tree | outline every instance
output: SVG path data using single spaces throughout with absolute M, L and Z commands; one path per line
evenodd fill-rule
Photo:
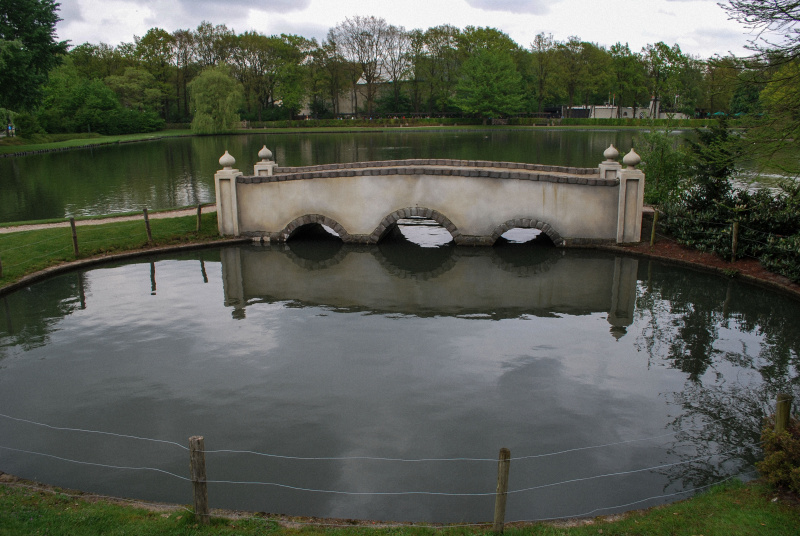
M 384 18 L 354 16 L 336 25 L 328 34 L 328 40 L 336 42 L 340 52 L 346 60 L 358 66 L 366 87 L 366 111 L 372 114 L 377 88 L 377 84 L 383 80 L 384 67 L 383 63 L 387 42 L 389 27 Z M 356 92 L 358 79 L 354 76 L 353 88 Z
M 175 53 L 175 39 L 173 35 L 160 28 L 151 28 L 142 38 L 134 36 L 136 57 L 147 69 L 159 84 L 162 97 L 162 116 L 169 122 L 169 97 L 173 87 L 170 83 L 174 69 L 173 64 Z
M 442 112 L 447 111 L 458 74 L 459 60 L 457 47 L 460 30 L 452 25 L 442 25 L 428 29 L 423 35 L 424 49 L 424 55 L 421 62 L 421 76 L 425 81 L 428 87 L 428 113 L 433 113 L 435 109 Z
M 212 26 L 210 22 L 204 21 L 197 27 L 195 32 L 193 42 L 195 49 L 195 59 L 201 68 L 218 65 L 227 62 L 230 58 L 231 52 L 234 45 L 235 36 L 234 32 L 228 29 L 226 25 L 222 25 Z
M 411 65 L 410 61 L 409 52 L 411 45 L 411 39 L 409 34 L 404 27 L 398 27 L 391 25 L 388 29 L 386 35 L 386 44 L 383 60 L 387 79 L 391 82 L 393 93 L 393 111 L 396 112 L 400 111 L 401 107 L 400 103 L 401 99 L 400 95 L 401 83 L 409 73 Z
M 0 107 L 16 110 L 27 110 L 35 106 L 41 98 L 41 88 L 47 81 L 48 72 L 60 63 L 62 55 L 67 51 L 67 41 L 56 41 L 55 26 L 60 19 L 56 14 L 59 4 L 52 0 L 0 0 Z
M 486 125 L 487 118 L 518 113 L 523 106 L 523 97 L 521 89 L 521 78 L 510 54 L 490 49 L 480 49 L 463 63 L 461 77 L 456 87 L 454 102 L 464 113 L 479 115 Z
M 205 70 L 189 84 L 189 88 L 194 114 L 192 125 L 193 132 L 203 134 L 226 132 L 235 130 L 240 119 L 238 112 L 239 107 L 243 99 L 243 92 L 241 84 L 231 76 L 229 67 L 225 64 L 214 67 L 210 67 Z
M 553 84 L 553 77 L 556 67 L 556 44 L 552 35 L 541 32 L 535 36 L 530 48 L 532 57 L 531 62 L 535 83 L 536 90 L 537 112 L 541 114 L 543 102 L 547 99 L 551 92 Z
M 611 67 L 613 75 L 611 89 L 619 107 L 633 106 L 633 115 L 636 116 L 637 107 L 644 103 L 648 96 L 646 92 L 646 78 L 645 67 L 640 56 L 632 52 L 627 44 L 617 43 L 610 48 L 611 60 Z
M 796 0 L 729 0 L 729 5 L 722 7 L 728 11 L 730 18 L 741 23 L 753 31 L 756 36 L 749 45 L 754 54 L 743 62 L 748 73 L 752 91 L 756 88 L 762 88 L 760 104 L 763 117 L 751 118 L 746 134 L 741 138 L 749 155 L 793 174 L 800 174 L 800 168 L 796 156 L 796 141 L 800 135 L 800 3 Z
M 153 75 L 145 69 L 129 67 L 122 76 L 110 76 L 105 79 L 106 85 L 118 95 L 121 104 L 125 107 L 142 111 L 147 110 L 156 111 L 163 97 L 162 88 Z
M 566 91 L 568 99 L 568 111 L 573 108 L 575 94 L 587 75 L 587 66 L 583 59 L 582 53 L 583 49 L 581 40 L 575 36 L 571 36 L 566 43 L 559 43 L 557 47 L 558 53 L 557 57 L 559 62 L 559 73 L 562 84 Z

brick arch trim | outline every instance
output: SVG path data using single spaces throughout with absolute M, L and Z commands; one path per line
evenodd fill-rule
M 270 238 L 279 242 L 285 242 L 291 236 L 293 232 L 303 226 L 311 224 L 317 224 L 324 225 L 334 230 L 344 242 L 347 242 L 350 235 L 344 228 L 344 227 L 334 220 L 326 216 L 318 214 L 308 214 L 295 219 L 285 226 L 280 232 L 276 233 L 277 236 L 271 236 Z
M 527 218 L 519 218 L 517 219 L 509 220 L 498 226 L 494 230 L 491 235 L 492 243 L 496 242 L 504 233 L 513 228 L 526 228 L 537 229 L 541 231 L 550 238 L 553 243 L 557 246 L 565 246 L 565 241 L 555 229 L 550 224 L 535 219 Z
M 408 208 L 399 209 L 391 213 L 384 218 L 369 237 L 369 242 L 373 243 L 377 243 L 380 239 L 392 225 L 396 224 L 398 220 L 411 217 L 424 217 L 435 221 L 444 227 L 451 235 L 457 244 L 461 237 L 461 233 L 453 223 L 446 216 L 435 210 L 423 207 L 406 207 Z

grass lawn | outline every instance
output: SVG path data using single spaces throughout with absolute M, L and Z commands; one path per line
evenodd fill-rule
M 467 535 L 491 533 L 491 525 L 477 526 L 432 527 L 403 525 L 375 528 L 368 525 L 346 525 L 328 526 L 305 524 L 303 519 L 294 519 L 292 528 L 284 527 L 273 518 L 256 516 L 233 519 L 213 516 L 208 527 L 198 526 L 189 508 L 153 511 L 132 505 L 120 505 L 102 500 L 90 499 L 58 490 L 48 491 L 0 484 L 0 535 L 26 535 L 30 534 L 65 535 L 197 535 L 324 534 L 332 536 L 366 535 L 387 536 Z M 667 506 L 610 518 L 597 518 L 588 523 L 531 524 L 520 527 L 506 527 L 505 533 L 512 536 L 549 536 L 628 535 L 669 536 L 676 535 L 735 536 L 741 535 L 778 536 L 796 535 L 800 529 L 800 508 L 776 499 L 776 495 L 763 486 L 733 482 L 688 500 Z
M 219 239 L 216 213 L 205 213 L 202 217 L 201 231 L 196 232 L 196 216 L 156 219 L 150 220 L 153 243 L 148 244 L 144 220 L 117 222 L 98 225 L 77 227 L 79 254 L 77 259 L 156 246 L 178 245 L 195 242 L 207 242 Z M 1 287 L 13 282 L 28 274 L 55 265 L 75 260 L 71 229 L 67 227 L 0 234 L 0 261 L 2 268 Z

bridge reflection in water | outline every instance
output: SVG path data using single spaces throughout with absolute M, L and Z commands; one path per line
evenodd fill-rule
M 568 256 L 562 249 L 518 246 L 487 248 L 457 248 L 424 249 L 409 243 L 385 244 L 379 247 L 342 244 L 337 242 L 282 244 L 226 248 L 221 253 L 225 306 L 233 307 L 233 318 L 244 318 L 248 304 L 259 302 L 293 302 L 342 310 L 421 316 L 462 316 L 479 315 L 496 319 L 529 316 L 580 315 L 606 312 L 612 336 L 619 338 L 633 322 L 637 283 L 638 259 L 625 257 L 614 257 L 589 251 L 570 251 Z

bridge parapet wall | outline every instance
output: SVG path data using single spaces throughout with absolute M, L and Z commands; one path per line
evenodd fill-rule
M 412 216 L 429 217 L 441 223 L 453 236 L 457 244 L 490 245 L 506 230 L 516 227 L 541 228 L 558 246 L 590 242 L 635 242 L 640 240 L 644 175 L 635 168 L 639 158 L 632 150 L 625 169 L 611 158 L 619 155 L 612 146 L 605 154 L 608 159 L 596 169 L 509 162 L 439 159 L 394 160 L 293 167 L 281 167 L 263 157 L 271 154 L 265 147 L 259 154 L 264 159 L 255 166 L 256 174 L 247 176 L 232 168 L 233 160 L 227 153 L 219 161 L 226 167 L 215 175 L 219 228 L 222 235 L 250 236 L 278 241 L 286 240 L 297 228 L 310 223 L 320 223 L 334 229 L 345 242 L 376 243 L 399 218 Z

